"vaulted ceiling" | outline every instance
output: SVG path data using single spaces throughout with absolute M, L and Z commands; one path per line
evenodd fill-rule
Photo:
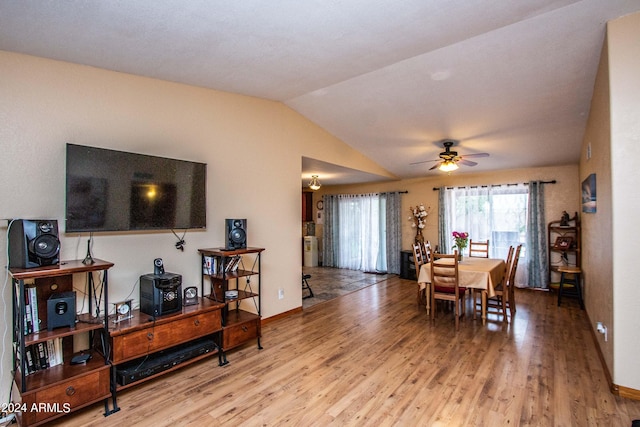
M 275 100 L 283 102 L 402 179 L 440 173 L 429 169 L 436 163 L 410 163 L 436 159 L 443 149 L 441 140 L 449 138 L 459 141 L 453 148 L 460 154 L 489 153 L 488 157 L 475 159 L 477 167 L 462 166 L 459 172 L 571 164 L 578 162 L 607 21 L 640 10 L 639 0 L 547 0 L 525 1 L 483 0 L 353 0 L 342 2 L 320 0 L 228 1 L 202 0 L 70 1 L 0 0 L 0 49 Z M 381 178 L 314 159 L 303 159 L 303 177 L 333 169 L 340 172 L 330 184 Z

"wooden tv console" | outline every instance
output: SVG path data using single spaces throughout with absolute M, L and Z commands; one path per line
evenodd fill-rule
M 134 386 L 203 359 L 217 354 L 221 365 L 223 355 L 218 346 L 213 350 L 190 357 L 186 361 L 178 358 L 171 364 L 170 356 L 172 351 L 180 351 L 180 348 L 204 338 L 209 338 L 216 343 L 220 343 L 220 333 L 222 329 L 222 315 L 221 310 L 225 305 L 206 298 L 200 298 L 198 304 L 184 307 L 178 312 L 165 315 L 155 318 L 138 310 L 134 310 L 132 318 L 115 323 L 111 321 L 108 326 L 111 352 L 109 359 L 113 365 L 111 382 L 113 395 L 114 410 L 118 410 L 117 406 L 116 395 L 118 391 Z M 149 369 L 140 378 L 125 384 L 118 380 L 118 369 L 139 364 L 142 370 Z M 170 367 L 164 367 L 156 372 L 144 365 L 157 354 L 169 359 Z

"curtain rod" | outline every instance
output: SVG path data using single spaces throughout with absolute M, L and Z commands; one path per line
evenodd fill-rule
M 369 194 L 378 195 L 386 193 L 392 193 L 396 192 L 400 194 L 406 194 L 410 193 L 406 190 L 404 191 L 392 191 L 377 193 L 366 193 L 364 194 Z M 340 193 L 338 194 L 327 194 L 325 195 L 340 196 L 345 195 L 347 196 L 360 195 L 362 194 Z
M 507 184 L 503 184 L 485 185 L 467 186 L 470 188 L 480 188 L 495 187 L 499 187 L 504 185 L 508 186 L 512 186 L 519 185 L 519 183 L 509 183 Z M 545 184 L 556 184 L 557 182 L 556 180 L 552 180 L 550 181 L 540 181 L 540 183 Z M 461 189 L 466 188 L 468 188 L 464 186 L 460 186 L 458 187 L 445 187 L 445 189 L 452 189 L 456 188 Z M 440 188 L 435 187 L 434 186 L 433 191 L 438 191 Z M 527 182 L 523 183 L 521 184 L 530 184 Z

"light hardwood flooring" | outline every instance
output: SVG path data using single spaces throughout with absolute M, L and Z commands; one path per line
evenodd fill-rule
M 516 290 L 517 312 L 514 319 L 506 324 L 497 314 L 490 314 L 486 325 L 467 316 L 456 333 L 451 312 L 440 309 L 435 323 L 429 320 L 424 309 L 416 304 L 416 283 L 390 275 L 389 279 L 281 319 L 266 323 L 263 328 L 262 351 L 252 343 L 228 354 L 230 364 L 219 368 L 216 356 L 119 394 L 120 412 L 104 418 L 100 403 L 52 425 L 105 426 L 329 426 L 631 426 L 632 420 L 640 418 L 640 402 L 611 395 L 584 313 L 572 299 L 558 308 L 553 294 L 521 290 Z

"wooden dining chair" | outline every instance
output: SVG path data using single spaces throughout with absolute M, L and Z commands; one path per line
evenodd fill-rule
M 485 242 L 481 242 L 473 241 L 471 238 L 469 241 L 469 257 L 476 257 L 489 258 L 489 239 Z
M 431 319 L 435 321 L 436 304 L 436 300 L 450 301 L 454 303 L 455 328 L 459 330 L 460 317 L 465 316 L 465 302 L 466 288 L 459 287 L 459 275 L 457 250 L 452 254 L 438 254 L 437 258 L 432 255 L 430 264 L 431 276 L 430 296 L 431 298 Z
M 519 244 L 515 250 L 513 259 L 511 265 L 507 282 L 508 298 L 508 303 L 509 309 L 512 315 L 516 312 L 515 291 L 515 279 L 519 260 L 521 251 L 523 245 Z
M 513 260 L 514 252 L 513 246 L 510 246 L 506 260 L 506 267 L 499 284 L 494 287 L 495 294 L 491 297 L 487 296 L 487 309 L 492 307 L 501 310 L 504 320 L 507 320 L 507 306 L 510 297 L 509 292 L 509 283 L 508 283 Z M 477 307 L 476 302 L 476 292 L 474 289 L 474 319 L 476 313 L 475 311 Z
M 423 252 L 422 245 L 418 243 L 413 245 L 413 256 L 416 273 L 416 279 L 419 279 L 420 272 L 421 266 L 426 263 L 426 258 Z M 418 282 L 418 288 L 417 301 L 418 305 L 426 306 L 426 297 L 427 299 L 426 291 L 426 287 Z
M 431 254 L 432 250 L 431 246 L 430 241 L 426 240 L 423 243 L 423 248 L 422 246 L 424 256 L 425 258 L 425 263 L 429 263 L 430 261 Z

